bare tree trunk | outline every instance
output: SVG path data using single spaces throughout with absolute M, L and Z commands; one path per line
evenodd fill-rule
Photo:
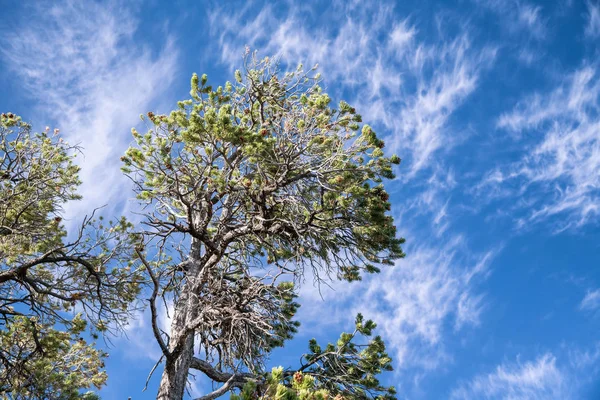
M 186 281 L 175 304 L 169 342 L 169 351 L 171 355 L 165 365 L 158 392 L 157 400 L 182 400 L 185 392 L 189 371 L 194 355 L 194 345 L 195 331 L 189 328 L 189 323 L 198 315 L 198 299 L 194 294 L 194 287 L 200 271 L 210 263 L 214 264 L 218 258 L 211 258 L 207 261 L 201 261 L 200 252 L 201 244 L 197 239 L 192 239 L 190 257 L 192 261 L 186 273 L 187 277 Z
M 186 341 L 183 351 L 172 364 L 172 368 L 169 370 L 165 367 L 161 380 L 157 397 L 157 400 L 179 400 L 183 399 L 184 394 L 193 353 L 193 345 L 194 339 L 193 335 L 189 335 Z
M 157 400 L 179 400 L 183 399 L 188 376 L 189 370 L 193 356 L 194 336 L 194 332 L 186 332 L 186 321 L 188 312 L 187 295 L 186 298 L 180 298 L 175 306 L 174 317 L 171 326 L 169 349 L 173 356 L 170 360 L 167 360 L 162 376 L 157 396 Z M 180 347 L 176 350 L 179 345 Z

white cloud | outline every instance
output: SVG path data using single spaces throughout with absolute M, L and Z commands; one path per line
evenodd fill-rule
M 443 250 L 431 248 L 413 248 L 408 257 L 370 281 L 365 301 L 356 307 L 358 311 L 366 303 L 365 314 L 379 322 L 383 336 L 387 338 L 396 355 L 395 362 L 400 370 L 415 366 L 428 370 L 437 368 L 451 357 L 445 346 L 446 336 L 454 330 L 460 330 L 465 324 L 477 325 L 483 305 L 482 295 L 473 293 L 473 278 L 481 279 L 486 276 L 491 254 L 486 254 L 476 260 L 465 260 L 458 254 L 465 245 L 460 237 L 447 244 Z
M 135 312 L 124 329 L 123 335 L 117 337 L 121 350 L 126 357 L 143 362 L 148 362 L 156 363 L 161 358 L 161 350 L 155 338 L 151 323 L 151 314 L 150 310 L 147 306 L 145 309 Z M 170 332 L 171 323 L 174 309 L 172 300 L 168 299 L 165 301 L 159 298 L 156 305 L 158 314 L 157 317 L 157 325 L 160 331 L 168 335 Z M 149 370 L 153 364 L 149 363 Z
M 587 349 L 575 348 L 567 348 L 567 354 L 570 368 L 575 371 L 585 371 L 585 374 L 579 374 L 583 384 L 593 382 L 596 378 L 600 369 L 599 360 L 600 362 L 600 343 L 596 343 L 595 345 Z
M 417 32 L 415 27 L 409 25 L 408 20 L 405 20 L 395 25 L 389 37 L 389 44 L 391 48 L 395 53 L 396 57 L 401 58 L 404 54 L 405 50 L 406 52 L 412 44 L 415 36 Z
M 117 338 L 117 342 L 120 344 L 119 349 L 125 356 L 131 359 L 144 362 L 147 361 L 157 362 L 161 355 L 161 351 L 156 340 L 155 342 L 150 322 L 150 313 L 147 308 L 145 311 L 139 311 L 134 314 L 130 320 L 123 333 L 124 335 Z
M 511 34 L 515 34 L 523 32 L 527 33 L 532 37 L 539 40 L 545 38 L 547 34 L 546 20 L 542 16 L 542 7 L 533 5 L 527 2 L 518 0 L 473 0 L 473 2 L 483 8 L 491 11 L 495 13 L 501 18 L 503 28 Z
M 524 64 L 528 66 L 532 65 L 540 59 L 541 55 L 541 53 L 525 46 L 524 46 L 519 50 L 518 55 L 518 60 Z
M 412 158 L 410 176 L 432 164 L 436 165 L 434 154 L 444 149 L 450 149 L 455 143 L 466 138 L 447 125 L 450 117 L 476 88 L 482 68 L 492 62 L 495 57 L 495 50 L 484 48 L 476 56 L 472 51 L 470 42 L 466 36 L 461 36 L 450 42 L 439 46 L 418 46 L 410 57 L 411 71 L 416 79 L 416 89 L 414 93 L 404 93 L 386 100 L 387 104 L 384 124 L 393 131 L 390 142 L 392 149 L 409 154 Z
M 556 352 L 545 352 L 534 359 L 523 362 L 519 354 L 514 362 L 505 361 L 501 363 L 491 372 L 478 374 L 470 380 L 459 383 L 451 393 L 450 400 L 576 400 L 589 398 L 589 390 L 597 381 L 598 374 L 600 370 L 600 342 L 585 348 L 562 343 Z
M 585 30 L 586 36 L 593 38 L 597 38 L 600 34 L 600 4 L 595 4 L 588 0 L 587 5 L 588 9 L 588 13 L 587 18 L 588 18 L 587 23 Z
M 412 223 L 412 219 L 416 217 L 423 217 L 431 219 L 431 224 L 426 226 L 439 238 L 450 228 L 452 220 L 452 213 L 450 205 L 451 195 L 456 188 L 457 184 L 453 170 L 449 168 L 445 170 L 438 168 L 428 179 L 418 183 L 417 188 L 414 192 L 413 196 L 403 199 L 403 203 L 398 213 L 394 216 L 399 226 Z
M 590 311 L 597 310 L 600 306 L 600 288 L 592 291 L 588 291 L 583 299 L 580 304 L 580 309 Z
M 517 212 L 527 214 L 520 219 L 522 224 L 546 220 L 554 216 L 560 216 L 557 231 L 577 227 L 597 220 L 600 213 L 600 136 L 600 77 L 596 66 L 585 66 L 568 77 L 549 93 L 538 93 L 526 98 L 518 104 L 512 112 L 504 114 L 498 120 L 498 127 L 509 131 L 517 138 L 524 138 L 523 132 L 533 132 L 535 144 L 525 143 L 526 154 L 518 161 L 488 173 L 478 190 L 492 192 L 492 196 L 517 196 L 523 198 L 513 206 Z
M 539 39 L 543 38 L 546 34 L 546 27 L 544 22 L 541 16 L 541 6 L 533 6 L 529 4 L 520 4 L 518 8 L 518 20 L 520 24 L 531 32 L 533 36 Z
M 498 400 L 565 400 L 569 398 L 567 387 L 568 383 L 563 372 L 556 366 L 556 357 L 550 353 L 546 353 L 535 360 L 522 363 L 518 358 L 516 363 L 504 363 L 498 366 L 494 372 L 478 375 L 469 382 L 461 386 L 453 391 L 450 398 L 457 400 L 481 399 Z
M 163 49 L 155 55 L 133 38 L 139 19 L 123 4 L 115 2 L 102 4 L 66 1 L 59 3 L 38 3 L 28 19 L 36 23 L 19 25 L 15 32 L 3 32 L 1 55 L 9 68 L 21 79 L 24 91 L 37 103 L 39 114 L 50 116 L 71 143 L 83 145 L 84 157 L 78 161 L 82 167 L 81 177 L 83 181 L 81 189 L 84 201 L 69 205 L 68 214 L 78 217 L 94 208 L 108 203 L 112 208 L 106 211 L 112 215 L 118 201 L 129 198 L 129 183 L 121 174 L 119 158 L 130 142 L 129 129 L 139 122 L 138 114 L 145 112 L 169 86 L 176 68 L 177 51 L 171 39 L 162 44 Z M 32 115 L 24 115 L 29 120 L 47 123 Z

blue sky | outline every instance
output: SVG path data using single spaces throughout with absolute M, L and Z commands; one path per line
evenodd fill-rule
M 166 112 L 187 96 L 191 73 L 207 73 L 212 82 L 223 83 L 241 63 L 245 44 L 265 55 L 280 56 L 283 63 L 318 64 L 330 96 L 350 102 L 386 141 L 386 150 L 403 158 L 397 178 L 387 185 L 401 234 L 407 238 L 407 257 L 395 266 L 356 285 L 336 284 L 322 296 L 309 283 L 302 288 L 301 330 L 295 342 L 274 355 L 273 365 L 294 363 L 311 336 L 325 341 L 350 328 L 357 310 L 376 321 L 395 361 L 395 372 L 385 376 L 385 382 L 396 385 L 401 399 L 596 399 L 600 397 L 600 60 L 600 4 L 596 1 L 519 1 L 515 0 L 250 2 L 231 3 L 188 1 L 27 2 L 0 0 L 0 110 L 18 113 L 40 130 L 48 124 L 85 149 L 81 158 L 84 201 L 68 206 L 69 221 L 74 222 L 92 208 L 105 204 L 107 214 L 130 213 L 135 207 L 127 180 L 120 175 L 118 159 L 130 142 L 130 128 L 139 124 L 139 114 L 149 111 Z M 108 386 L 100 392 L 104 399 L 149 399 L 154 398 L 157 376 L 142 394 L 146 376 L 159 355 L 144 314 L 128 328 L 127 337 L 111 338 Z M 193 397 L 211 389 L 200 377 L 189 389 Z

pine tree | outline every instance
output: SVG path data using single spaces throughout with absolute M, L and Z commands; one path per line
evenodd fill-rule
M 381 182 L 394 177 L 392 166 L 400 162 L 398 156 L 384 157 L 384 144 L 350 104 L 342 101 L 334 107 L 329 96 L 319 87 L 320 77 L 314 69 L 280 73 L 278 63 L 266 58 L 259 61 L 254 54 L 246 56 L 243 70 L 234 72 L 235 81 L 213 88 L 205 75 L 192 77 L 190 99 L 179 102 L 177 109 L 165 116 L 149 112 L 144 118 L 151 125 L 147 134 L 131 130 L 136 143 L 123 155 L 124 171 L 133 180 L 138 198 L 146 205 L 147 217 L 136 251 L 152 283 L 150 302 L 153 332 L 162 352 L 164 368 L 157 399 L 182 399 L 190 370 L 200 371 L 223 386 L 202 399 L 212 399 L 231 391 L 272 398 L 304 398 L 302 385 L 311 380 L 312 391 L 351 398 L 393 398 L 394 389 L 381 386 L 375 375 L 392 368 L 382 340 L 378 336 L 367 343 L 355 343 L 356 335 L 371 335 L 374 323 L 357 318 L 356 332 L 343 334 L 337 344 L 329 344 L 323 349 L 313 341 L 301 367 L 284 371 L 274 379 L 264 372 L 271 351 L 292 337 L 299 325 L 293 318 L 299 306 L 296 300 L 296 285 L 309 270 L 318 282 L 330 278 L 356 282 L 366 273 L 375 273 L 404 255 L 390 212 L 389 197 Z M 157 304 L 160 296 L 175 303 L 170 333 L 159 330 Z M 195 353 L 198 344 L 203 351 Z
M 132 268 L 133 249 L 131 245 L 130 225 L 125 219 L 105 226 L 87 217 L 77 231 L 68 236 L 62 221 L 62 207 L 66 202 L 79 199 L 77 193 L 79 168 L 73 163 L 77 149 L 61 140 L 58 130 L 33 134 L 30 126 L 11 112 L 0 115 L 0 398 L 19 399 L 81 399 L 80 389 L 103 386 L 106 378 L 103 368 L 104 352 L 95 349 L 93 340 L 89 343 L 82 339 L 82 333 L 94 335 L 117 329 L 129 319 L 130 303 L 136 299 L 142 276 Z

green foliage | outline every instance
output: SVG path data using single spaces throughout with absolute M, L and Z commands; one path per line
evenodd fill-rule
M 3 349 L 4 363 L 9 363 L 12 367 L 6 370 L 0 385 L 0 399 L 56 399 L 64 400 L 87 399 L 91 400 L 99 398 L 91 391 L 82 396 L 80 390 L 92 387 L 99 388 L 105 383 L 107 376 L 103 370 L 105 354 L 78 337 L 86 323 L 77 316 L 70 331 L 60 331 L 24 317 L 15 317 L 7 328 L 0 331 L 0 345 Z
M 59 245 L 66 233 L 61 226 L 59 213 L 62 202 L 79 199 L 76 189 L 80 182 L 78 176 L 79 169 L 67 153 L 69 147 L 62 142 L 52 138 L 45 132 L 34 136 L 29 133 L 31 127 L 11 112 L 0 117 L 0 154 L 4 156 L 0 171 L 0 221 L 1 225 L 0 244 L 0 253 L 5 262 L 13 263 L 37 253 L 43 253 Z
M 392 359 L 386 352 L 385 345 L 380 336 L 376 336 L 365 344 L 356 343 L 355 338 L 359 335 L 366 337 L 372 337 L 372 330 L 376 328 L 376 324 L 372 320 L 363 321 L 362 315 L 358 314 L 356 318 L 356 330 L 351 333 L 342 333 L 335 345 L 328 344 L 323 352 L 313 339 L 310 344 L 311 353 L 305 356 L 306 360 L 310 367 L 305 370 L 307 374 L 316 374 L 322 386 L 334 394 L 355 399 L 395 399 L 396 390 L 393 386 L 388 387 L 381 385 L 377 376 L 384 371 L 392 371 Z
M 231 400 L 256 400 L 257 398 L 264 399 L 293 400 L 326 400 L 332 398 L 331 393 L 325 389 L 320 389 L 316 387 L 314 377 L 298 372 L 286 378 L 282 367 L 274 367 L 260 388 L 256 383 L 252 381 L 247 382 L 242 388 L 238 394 L 233 393 L 230 397 Z M 335 400 L 343 400 L 339 395 Z
M 315 377 L 315 387 L 327 390 L 331 396 L 340 396 L 353 399 L 395 399 L 395 388 L 382 386 L 377 376 L 385 371 L 392 371 L 392 359 L 386 352 L 385 345 L 380 336 L 371 337 L 376 325 L 372 320 L 365 321 L 362 315 L 358 314 L 356 318 L 355 330 L 350 333 L 342 333 L 335 344 L 329 343 L 323 349 L 314 338 L 309 343 L 309 353 L 305 355 L 302 370 L 304 374 Z M 366 343 L 356 342 L 360 337 L 371 339 Z
M 365 321 L 362 315 L 358 313 L 354 332 L 341 334 L 336 344 L 329 343 L 324 349 L 314 339 L 309 342 L 309 353 L 304 355 L 302 367 L 296 371 L 286 371 L 281 367 L 276 367 L 258 384 L 254 381 L 248 381 L 237 394 L 232 394 L 231 400 L 281 399 L 290 400 L 365 399 L 396 400 L 395 388 L 381 385 L 377 376 L 383 372 L 392 370 L 391 359 L 385 350 L 385 346 L 379 335 L 364 343 L 357 343 L 357 337 L 370 338 L 377 324 L 370 320 Z
M 292 320 L 301 305 L 294 301 L 298 297 L 294 291 L 295 289 L 293 282 L 282 282 L 277 285 L 276 295 L 279 301 L 280 307 L 279 305 L 278 310 L 280 317 L 272 323 L 272 334 L 269 338 L 268 348 L 283 347 L 285 341 L 291 339 L 296 332 L 301 323 Z
M 138 198 L 155 206 L 163 228 L 172 227 L 178 232 L 190 234 L 209 247 L 229 234 L 228 243 L 243 242 L 247 257 L 266 254 L 268 262 L 280 265 L 293 261 L 305 265 L 318 263 L 327 269 L 337 269 L 338 278 L 350 281 L 359 280 L 363 272 L 378 272 L 374 264 L 387 264 L 404 255 L 392 217 L 386 213 L 390 210 L 389 196 L 380 182 L 394 177 L 391 166 L 399 162 L 398 156 L 384 157 L 384 143 L 368 125 L 358 126 L 362 119 L 348 103 L 341 102 L 338 109 L 331 108 L 331 98 L 322 91 L 315 76 L 301 70 L 280 75 L 269 59 L 254 62 L 244 73 L 236 72 L 235 83 L 216 88 L 207 85 L 207 77 L 192 76 L 191 99 L 179 102 L 177 109 L 166 115 L 146 114 L 151 129 L 144 136 L 134 131 L 135 144 L 122 158 L 124 171 L 132 176 L 139 188 Z
M 140 289 L 141 275 L 133 268 L 130 230 L 133 226 L 124 219 L 105 224 L 88 217 L 70 239 L 62 222 L 62 206 L 69 201 L 78 200 L 79 169 L 73 162 L 78 149 L 67 144 L 58 136 L 58 130 L 33 134 L 29 125 L 12 113 L 2 113 L 0 117 L 0 342 L 0 394 L 15 398 L 76 398 L 80 389 L 104 384 L 105 376 L 100 370 L 104 354 L 74 337 L 85 330 L 92 335 L 114 329 L 127 321 L 131 302 L 135 300 Z M 75 316 L 76 309 L 82 312 Z

